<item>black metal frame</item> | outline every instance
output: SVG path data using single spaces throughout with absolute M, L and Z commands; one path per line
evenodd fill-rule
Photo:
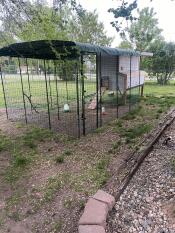
M 6 111 L 6 115 L 7 119 L 9 118 L 8 115 L 8 111 L 6 97 L 5 89 L 4 84 L 2 72 L 2 68 L 0 66 L 0 71 L 1 81 L 3 93 L 4 102 Z
M 48 113 L 48 117 L 49 129 L 51 129 L 51 121 L 50 110 L 50 106 L 49 97 L 48 90 L 47 75 L 46 66 L 46 62 L 44 59 L 44 72 L 45 80 L 46 94 L 47 103 Z
M 107 117 L 102 114 L 102 56 L 101 52 L 98 53 L 81 53 L 78 59 L 79 60 L 75 60 L 75 89 L 76 93 L 75 100 L 75 112 L 76 118 L 74 122 L 76 129 L 76 135 L 79 139 L 82 135 L 86 135 L 89 131 L 87 128 L 88 123 L 93 120 L 92 127 L 90 129 L 94 130 L 102 126 L 104 122 L 108 120 Z M 56 106 L 57 110 L 56 116 L 59 124 L 61 124 L 61 120 L 63 119 L 61 111 L 60 112 L 62 102 L 59 99 L 61 95 L 60 91 L 58 71 L 60 67 L 57 63 L 57 61 L 53 61 L 54 68 L 53 71 L 54 83 L 55 87 L 53 88 L 51 81 L 51 77 L 49 73 L 48 75 L 47 69 L 50 65 L 49 61 L 43 60 L 44 71 L 44 75 L 43 82 L 45 86 L 45 94 L 46 98 L 47 110 L 48 123 L 49 129 L 54 128 L 54 124 L 52 116 L 53 112 L 52 105 Z M 92 116 L 88 117 L 91 113 L 89 113 L 86 107 L 86 97 L 89 95 L 86 95 L 86 88 L 84 68 L 84 63 L 85 55 L 94 55 L 95 60 L 94 65 L 95 63 L 96 70 L 94 74 L 96 78 L 95 85 L 95 90 L 96 100 L 96 109 L 92 113 Z M 113 56 L 115 60 L 116 64 L 115 71 L 115 80 L 114 80 L 116 87 L 116 99 L 114 104 L 109 107 L 113 118 L 118 118 L 120 109 L 119 106 L 119 94 L 121 94 L 119 88 L 119 56 Z M 28 123 L 27 114 L 26 103 L 27 99 L 25 99 L 26 94 L 25 93 L 21 68 L 20 58 L 18 58 L 21 86 L 23 101 L 24 108 L 25 118 L 26 123 Z M 131 111 L 131 107 L 132 103 L 131 97 L 132 65 L 132 55 L 130 55 L 129 58 L 130 59 L 129 64 L 130 67 L 129 78 L 130 87 L 128 91 L 129 93 L 129 111 Z M 27 68 L 27 78 L 29 94 L 30 98 L 32 97 L 31 81 L 29 73 L 29 67 L 27 57 L 25 61 Z M 0 69 L 1 75 L 1 83 L 2 83 L 7 119 L 8 117 L 8 109 L 4 84 L 3 79 L 2 72 Z M 68 90 L 69 86 L 67 82 L 67 76 L 65 80 L 66 82 L 66 93 Z M 140 93 L 140 70 L 139 72 L 139 95 Z M 32 104 L 30 102 L 31 112 L 33 108 Z M 53 93 L 55 91 L 55 98 L 54 100 Z M 68 101 L 68 92 L 66 97 Z M 55 100 L 55 104 L 51 102 Z M 71 115 L 71 110 L 68 114 Z M 109 117 L 110 121 L 111 119 L 110 115 Z M 140 61 L 139 66 L 140 68 Z
M 22 94 L 24 108 L 25 118 L 26 125 L 27 123 L 27 115 L 26 104 L 25 97 L 24 88 L 22 75 L 21 68 L 20 58 L 18 56 L 18 61 L 20 74 L 21 84 Z

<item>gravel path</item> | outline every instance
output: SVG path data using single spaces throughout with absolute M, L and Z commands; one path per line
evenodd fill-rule
M 166 131 L 159 141 L 155 146 L 154 149 L 145 160 L 139 170 L 133 178 L 131 182 L 115 206 L 115 209 L 109 219 L 107 233 L 130 233 L 134 232 L 139 233 L 175 233 L 175 171 L 172 167 L 171 161 L 174 156 L 175 159 L 175 121 Z M 171 135 L 172 139 L 169 145 L 164 145 L 164 141 L 166 137 Z

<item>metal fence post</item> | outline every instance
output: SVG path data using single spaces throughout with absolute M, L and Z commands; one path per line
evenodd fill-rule
M 20 58 L 18 57 L 19 68 L 20 74 L 21 83 L 22 93 L 23 101 L 25 116 L 25 121 L 27 125 L 27 115 L 26 106 L 25 97 L 24 88 L 22 76 L 21 66 L 20 62 Z
M 60 119 L 59 112 L 59 100 L 58 87 L 57 72 L 56 62 L 54 62 L 54 75 L 56 88 L 56 92 L 57 104 L 57 115 L 58 121 Z
M 141 55 L 139 58 L 139 99 L 141 94 L 140 85 L 140 80 L 141 74 L 140 70 L 141 64 L 140 66 L 141 62 Z
M 82 90 L 82 114 L 83 128 L 83 135 L 87 134 L 86 133 L 85 124 L 86 124 L 85 119 L 85 97 L 84 82 L 84 78 L 83 63 L 84 63 L 83 59 L 83 55 L 81 52 L 81 76 Z
M 31 100 L 32 94 L 31 96 L 31 92 L 30 79 L 28 65 L 28 61 L 26 57 L 25 61 L 26 60 L 27 74 L 28 82 L 29 94 Z M 31 109 L 32 112 L 32 105 L 30 101 Z
M 2 69 L 0 65 L 1 80 L 3 92 L 4 101 L 6 112 L 6 116 L 8 120 L 8 112 L 7 105 L 6 96 L 4 84 L 2 72 Z
M 100 105 L 99 103 L 100 111 L 100 128 L 102 125 L 102 97 L 101 99 L 102 95 L 101 97 L 102 92 L 101 94 L 102 79 L 102 72 L 101 68 L 102 68 L 101 64 L 101 60 L 102 56 L 101 57 L 101 53 L 100 51 L 99 58 L 99 73 L 100 87 L 99 86 L 100 90 L 99 88 L 100 94 L 100 100 L 99 101 Z
M 99 126 L 99 115 L 98 117 L 99 113 L 99 68 L 98 59 L 98 55 L 96 52 L 96 99 L 97 103 L 96 112 L 96 128 L 100 127 Z
M 76 87 L 77 101 L 77 116 L 78 130 L 78 138 L 80 138 L 80 113 L 79 98 L 79 74 L 78 69 L 78 65 L 76 62 Z
M 119 111 L 118 106 L 119 108 L 118 104 L 119 106 L 119 101 L 118 96 L 119 98 L 118 94 L 119 88 L 119 56 L 116 56 L 117 60 L 116 75 L 116 89 L 117 93 L 116 91 L 117 99 L 117 119 L 119 116 Z
M 130 83 L 129 96 L 129 111 L 131 111 L 131 81 L 132 69 L 131 71 L 132 67 L 132 55 L 130 55 Z
M 48 89 L 47 79 L 46 66 L 46 62 L 44 59 L 44 71 L 45 79 L 46 93 L 47 102 L 48 114 L 49 125 L 49 129 L 51 129 L 51 125 L 50 110 L 49 98 Z

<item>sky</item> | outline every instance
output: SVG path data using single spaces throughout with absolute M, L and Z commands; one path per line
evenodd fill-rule
M 156 13 L 157 13 L 157 18 L 159 22 L 159 27 L 163 30 L 162 34 L 164 37 L 166 41 L 171 41 L 175 42 L 175 1 L 167 0 L 153 0 L 151 3 L 150 0 L 138 0 L 139 8 L 141 9 L 145 7 L 152 7 L 154 8 Z M 118 34 L 115 30 L 110 24 L 110 23 L 113 19 L 112 13 L 108 13 L 108 9 L 119 5 L 119 0 L 79 0 L 79 1 L 83 7 L 90 11 L 96 9 L 99 15 L 99 21 L 103 21 L 107 35 L 111 36 L 115 38 L 113 43 L 112 44 L 113 47 L 115 47 L 119 44 L 121 40 Z M 127 0 L 130 1 L 132 0 Z

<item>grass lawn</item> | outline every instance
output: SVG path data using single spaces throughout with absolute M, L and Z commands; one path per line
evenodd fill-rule
M 76 101 L 77 94 L 76 91 L 76 85 L 75 81 L 68 81 L 67 84 L 67 89 L 66 86 L 66 82 L 64 81 L 59 80 L 58 83 L 57 88 L 56 90 L 56 83 L 53 79 L 53 77 L 52 76 L 52 80 L 47 82 L 48 86 L 48 94 L 51 102 L 51 98 L 56 107 L 57 99 L 57 90 L 58 90 L 59 105 L 64 105 L 67 101 L 67 97 L 70 102 Z M 27 78 L 24 74 L 23 79 L 24 93 L 30 96 L 31 91 L 32 99 L 32 103 L 37 106 L 41 108 L 47 108 L 46 103 L 46 84 L 43 75 L 39 80 L 35 77 L 32 79 L 30 81 L 30 93 Z M 21 84 L 19 76 L 12 77 L 14 78 L 9 77 L 5 78 L 6 82 L 5 86 L 6 90 L 7 103 L 11 106 L 15 107 L 16 106 L 23 106 Z M 84 84 L 86 92 L 86 96 L 93 94 L 96 92 L 96 87 L 95 78 L 93 81 L 85 80 Z M 0 84 L 0 106 L 1 108 L 4 104 L 2 88 Z M 81 92 L 81 85 L 79 82 L 79 96 Z M 30 104 L 25 96 L 26 100 L 26 103 Z
M 152 82 L 146 82 L 144 96 L 140 101 L 136 109 L 135 109 L 122 118 L 114 120 L 107 125 L 99 129 L 94 133 L 81 138 L 80 140 L 74 140 L 47 130 L 8 122 L 0 118 L 1 129 L 0 134 L 0 207 L 0 232 L 6 233 L 14 230 L 16 226 L 19 232 L 21 226 L 23 232 L 27 231 L 28 226 L 33 233 L 77 232 L 76 226 L 80 215 L 85 203 L 89 197 L 106 184 L 111 176 L 117 172 L 119 167 L 130 153 L 136 150 L 142 150 L 140 143 L 150 130 L 154 128 L 162 114 L 168 110 L 171 106 L 175 106 L 175 87 L 173 84 L 168 86 L 161 87 Z M 32 82 L 33 88 L 40 98 L 42 91 L 45 90 L 44 84 Z M 94 91 L 92 84 L 88 83 L 87 86 L 89 93 Z M 16 90 L 19 89 L 19 84 L 14 83 Z M 75 87 L 72 90 L 72 99 L 75 94 Z M 66 89 L 60 85 L 64 94 Z M 69 85 L 74 86 L 71 82 Z
M 151 81 L 147 81 L 145 84 L 144 89 L 144 94 L 147 95 L 158 96 L 156 97 L 163 96 L 175 96 L 175 82 L 172 81 L 169 85 L 163 86 L 159 85 L 155 82 Z

